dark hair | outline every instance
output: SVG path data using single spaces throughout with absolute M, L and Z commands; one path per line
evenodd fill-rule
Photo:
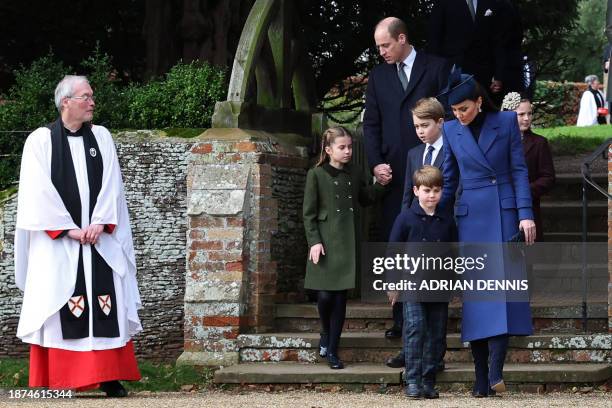
M 497 112 L 501 109 L 496 106 L 490 98 L 488 94 L 484 89 L 482 85 L 477 81 L 475 81 L 475 85 L 472 92 L 466 99 L 470 100 L 475 102 L 480 96 L 482 99 L 482 103 L 481 108 L 483 112 Z
M 350 132 L 345 128 L 341 126 L 335 126 L 329 128 L 323 133 L 321 143 L 321 148 L 320 157 L 316 165 L 316 167 L 323 165 L 325 162 L 329 161 L 329 155 L 326 153 L 325 148 L 331 145 L 337 138 L 342 137 L 348 137 L 353 138 Z

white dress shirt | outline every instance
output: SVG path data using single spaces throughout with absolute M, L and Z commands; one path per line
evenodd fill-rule
M 437 141 L 432 144 L 428 144 L 427 142 L 425 148 L 424 153 L 422 159 L 422 163 L 424 163 L 427 152 L 429 148 L 429 146 L 433 146 L 435 148 L 432 152 L 432 158 L 431 165 L 434 165 L 436 159 L 443 145 L 443 138 L 441 134 L 440 136 L 437 140 Z

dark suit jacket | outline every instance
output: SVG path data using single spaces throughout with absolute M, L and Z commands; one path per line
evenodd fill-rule
M 395 217 L 399 214 L 402 200 L 406 165 L 406 156 L 409 149 L 421 143 L 416 134 L 410 110 L 420 98 L 437 96 L 446 85 L 450 69 L 445 60 L 417 50 L 416 57 L 406 92 L 402 88 L 395 64 L 380 64 L 369 73 L 366 95 L 365 110 L 363 124 L 365 148 L 370 169 L 381 163 L 390 164 L 393 172 L 393 179 L 389 186 L 388 194 L 383 198 L 382 206 L 383 216 L 379 224 L 381 240 L 387 241 Z
M 414 198 L 412 177 L 415 171 L 416 171 L 423 167 L 422 162 L 426 144 L 424 143 L 413 148 L 408 152 L 406 162 L 405 184 L 402 205 L 402 210 L 409 209 Z M 444 156 L 444 146 L 442 146 L 435 159 L 433 165 L 441 169 L 442 169 L 442 165 Z
M 504 34 L 507 30 L 509 22 L 504 15 L 505 7 L 496 0 L 478 0 L 475 22 L 473 21 L 465 0 L 435 0 L 428 24 L 428 41 L 427 50 L 432 54 L 440 56 L 461 67 L 464 73 L 471 73 L 487 89 L 493 76 L 498 79 L 503 79 L 505 68 Z M 490 16 L 485 16 L 487 10 L 491 10 Z
M 523 147 L 525 156 L 525 160 L 528 168 L 528 175 L 532 200 L 532 204 L 536 226 L 537 240 L 542 241 L 543 233 L 540 204 L 540 197 L 550 191 L 554 185 L 555 181 L 555 173 L 551 151 L 546 138 L 536 134 L 529 130 L 523 135 Z

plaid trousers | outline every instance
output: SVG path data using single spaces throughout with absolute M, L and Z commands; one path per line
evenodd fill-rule
M 403 313 L 404 318 L 403 331 L 404 336 L 403 340 L 405 360 L 405 384 L 435 384 L 435 377 L 438 365 L 444 354 L 448 312 L 448 303 L 430 303 L 420 302 L 416 303 L 404 302 Z

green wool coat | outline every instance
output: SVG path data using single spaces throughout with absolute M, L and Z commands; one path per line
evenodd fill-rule
M 307 175 L 303 206 L 303 219 L 309 250 L 314 244 L 322 243 L 325 253 L 316 265 L 308 259 L 304 288 L 316 290 L 342 290 L 354 288 L 358 266 L 359 225 L 360 207 L 372 204 L 378 196 L 384 192 L 385 188 L 379 184 L 369 185 L 361 169 L 357 166 L 347 165 L 340 171 L 327 163 L 309 170 Z

